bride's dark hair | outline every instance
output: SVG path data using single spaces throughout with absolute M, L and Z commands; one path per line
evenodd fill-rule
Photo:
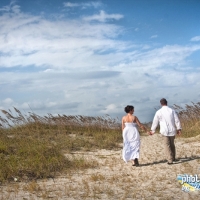
M 134 106 L 130 105 L 127 105 L 124 109 L 126 113 L 128 113 L 134 109 Z

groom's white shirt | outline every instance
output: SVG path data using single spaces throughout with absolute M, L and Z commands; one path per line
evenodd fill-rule
M 160 124 L 160 133 L 165 136 L 172 136 L 176 135 L 177 129 L 181 129 L 181 125 L 178 117 L 175 111 L 167 106 L 162 106 L 162 108 L 157 111 L 154 117 L 151 129 L 152 132 L 155 132 L 157 126 Z

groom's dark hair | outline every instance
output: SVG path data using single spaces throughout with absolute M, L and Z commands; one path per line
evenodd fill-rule
M 164 98 L 163 97 L 160 101 L 161 105 L 167 105 L 167 100 Z

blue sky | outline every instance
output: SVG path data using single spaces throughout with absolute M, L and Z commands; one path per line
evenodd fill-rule
M 187 1 L 183 0 L 130 0 L 76 1 L 46 0 L 24 1 L 20 0 L 16 1 L 0 0 L 0 109 L 8 109 L 14 106 L 26 113 L 31 109 L 38 114 L 43 115 L 47 113 L 74 115 L 101 115 L 108 114 L 112 116 L 121 118 L 124 113 L 124 107 L 129 104 L 135 105 L 135 113 L 143 123 L 151 121 L 157 107 L 159 107 L 159 100 L 164 97 L 168 99 L 169 105 L 177 104 L 183 106 L 192 102 L 198 102 L 200 98 L 200 58 L 200 14 L 199 10 L 200 0 Z

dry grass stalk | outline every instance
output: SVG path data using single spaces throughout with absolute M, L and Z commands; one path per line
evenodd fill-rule
M 177 105 L 174 105 L 174 108 L 177 112 L 179 116 L 181 123 L 183 131 L 183 137 L 191 137 L 196 136 L 200 134 L 200 102 L 196 103 L 193 103 L 192 101 L 192 105 L 185 104 L 185 108 L 183 108 Z

